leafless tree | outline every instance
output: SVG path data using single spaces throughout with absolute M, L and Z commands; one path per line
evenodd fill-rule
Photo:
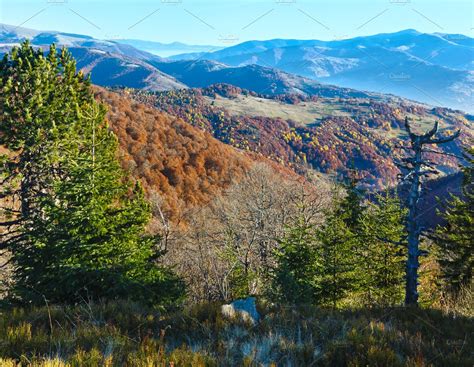
M 438 122 L 435 123 L 432 129 L 423 134 L 418 135 L 414 133 L 408 118 L 405 118 L 405 127 L 410 139 L 409 155 L 403 159 L 399 167 L 407 172 L 402 178 L 402 182 L 408 182 L 408 213 L 407 217 L 408 247 L 408 256 L 406 266 L 406 284 L 405 305 L 418 305 L 418 290 L 417 292 L 418 280 L 419 256 L 423 254 L 419 249 L 420 239 L 422 229 L 418 217 L 418 202 L 420 198 L 423 178 L 427 177 L 438 172 L 434 164 L 425 157 L 425 153 L 448 154 L 427 148 L 427 146 L 436 146 L 450 142 L 457 138 L 460 134 L 460 130 L 450 135 L 436 138 L 435 136 L 438 132 Z
M 306 221 L 316 223 L 322 221 L 324 208 L 329 201 L 329 188 L 321 184 L 315 185 L 283 176 L 264 164 L 258 164 L 250 170 L 244 179 L 230 187 L 207 207 L 195 211 L 189 220 L 189 226 L 184 237 L 174 245 L 170 255 L 175 260 L 180 272 L 188 281 L 191 296 L 199 300 L 226 299 L 232 298 L 231 280 L 237 270 L 248 280 L 246 292 L 250 294 L 259 294 L 273 265 L 273 254 L 277 244 L 277 240 L 282 234 L 288 224 L 297 217 L 303 217 Z

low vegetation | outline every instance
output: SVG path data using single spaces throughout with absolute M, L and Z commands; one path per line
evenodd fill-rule
M 17 366 L 18 361 L 24 365 L 43 366 L 204 366 L 238 365 L 243 366 L 422 366 L 472 366 L 474 321 L 466 316 L 447 314 L 437 310 L 394 308 L 350 310 L 338 311 L 304 306 L 287 308 L 261 304 L 259 309 L 265 318 L 255 327 L 239 320 L 229 320 L 221 316 L 219 304 L 194 305 L 177 312 L 162 313 L 131 302 L 115 302 L 107 304 L 93 304 L 85 303 L 72 307 L 57 306 L 28 309 L 14 309 L 0 315 L 1 366 Z

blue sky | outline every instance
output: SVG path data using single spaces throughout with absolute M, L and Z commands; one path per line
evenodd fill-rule
M 113 0 L 0 0 L 0 22 L 12 25 L 44 30 L 54 30 L 91 35 L 100 39 L 132 38 L 165 42 L 177 41 L 194 44 L 206 44 L 222 46 L 254 39 L 290 38 L 331 40 L 394 31 L 410 28 L 425 32 L 461 33 L 473 37 L 474 1 L 467 0 L 436 1 L 420 0 L 323 1 L 315 0 L 269 0 L 265 1 L 237 0 L 141 0 L 135 1 Z

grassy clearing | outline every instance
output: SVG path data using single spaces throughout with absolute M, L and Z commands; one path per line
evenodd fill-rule
M 295 105 L 281 102 L 276 100 L 250 96 L 239 95 L 234 98 L 226 98 L 218 95 L 216 98 L 204 97 L 209 104 L 213 102 L 216 107 L 224 108 L 231 114 L 235 116 L 267 117 L 272 118 L 281 118 L 287 120 L 292 120 L 302 125 L 307 125 L 316 123 L 324 118 L 336 116 L 339 117 L 352 117 L 353 113 L 353 108 L 360 114 L 370 116 L 370 108 L 364 104 L 348 106 L 344 106 L 337 98 L 322 98 L 316 102 L 302 102 Z M 420 120 L 420 116 L 412 113 L 406 113 L 406 116 L 413 120 L 412 125 L 415 131 L 421 133 L 431 128 L 435 121 L 439 121 L 441 130 L 447 129 L 453 127 L 449 123 L 429 113 L 425 115 Z M 372 129 L 379 132 L 386 137 L 388 133 L 391 138 L 401 138 L 407 135 L 404 129 L 396 129 L 389 131 L 377 129 Z M 396 108 L 396 104 L 391 106 Z
M 312 102 L 302 102 L 297 105 L 283 103 L 276 100 L 256 97 L 239 95 L 235 98 L 226 98 L 219 96 L 216 98 L 205 97 L 209 103 L 213 102 L 216 107 L 224 108 L 233 115 L 238 116 L 281 118 L 286 120 L 290 119 L 303 125 L 314 123 L 325 117 L 332 116 L 350 116 L 349 112 L 345 112 L 337 102 L 326 98 L 324 101 Z
M 397 308 L 336 311 L 311 307 L 290 308 L 259 306 L 264 318 L 260 324 L 252 326 L 238 320 L 227 320 L 221 316 L 219 304 L 205 304 L 165 313 L 128 302 L 117 302 L 106 304 L 85 304 L 72 307 L 48 307 L 29 309 L 16 309 L 2 312 L 0 319 L 0 366 L 99 366 L 272 366 L 472 366 L 474 362 L 474 319 L 469 317 L 448 315 L 438 310 Z

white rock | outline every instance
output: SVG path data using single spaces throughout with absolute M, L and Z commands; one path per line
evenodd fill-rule
M 256 308 L 256 299 L 253 297 L 247 297 L 249 298 L 237 300 L 229 304 L 222 305 L 221 310 L 222 314 L 226 317 L 231 318 L 240 318 L 247 322 L 252 324 L 256 324 L 260 320 L 260 316 Z

